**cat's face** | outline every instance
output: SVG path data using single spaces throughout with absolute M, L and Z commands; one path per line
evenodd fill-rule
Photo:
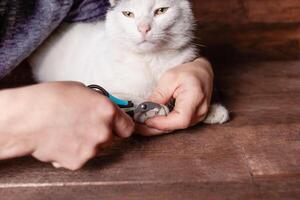
M 108 13 L 107 16 L 106 27 L 111 38 L 116 41 L 126 49 L 142 53 L 160 50 L 161 49 L 178 49 L 190 42 L 193 36 L 192 32 L 194 25 L 194 19 L 191 7 L 191 3 L 187 0 L 114 0 L 110 0 L 113 7 Z

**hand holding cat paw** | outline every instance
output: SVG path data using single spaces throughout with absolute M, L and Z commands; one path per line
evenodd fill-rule
M 213 72 L 210 64 L 204 58 L 199 58 L 193 62 L 184 64 L 171 69 L 164 74 L 160 79 L 156 88 L 153 92 L 149 100 L 161 104 L 167 104 L 170 99 L 174 98 L 176 101 L 174 109 L 168 116 L 160 116 L 150 119 L 145 122 L 146 125 L 137 125 L 137 132 L 142 135 L 148 136 L 171 132 L 175 130 L 185 129 L 198 123 L 204 119 L 208 111 L 213 87 Z

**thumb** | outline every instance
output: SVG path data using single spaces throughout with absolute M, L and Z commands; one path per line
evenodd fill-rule
M 134 130 L 134 123 L 132 119 L 124 112 L 120 109 L 118 109 L 117 114 L 114 119 L 114 123 L 112 124 L 114 125 L 113 129 L 114 131 L 119 137 L 126 138 L 131 136 Z

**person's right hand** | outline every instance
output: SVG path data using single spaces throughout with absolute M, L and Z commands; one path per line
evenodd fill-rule
M 0 116 L 0 159 L 4 159 L 32 154 L 30 155 L 44 162 L 50 162 L 56 167 L 61 167 L 73 170 L 81 168 L 88 160 L 96 155 L 98 151 L 108 145 L 111 141 L 114 133 L 118 136 L 123 137 L 129 137 L 132 133 L 134 128 L 134 124 L 131 118 L 115 105 L 107 98 L 90 89 L 79 83 L 71 82 L 58 82 L 54 83 L 46 83 L 15 89 L 5 90 L 0 92 L 0 107 L 1 113 L 6 113 Z

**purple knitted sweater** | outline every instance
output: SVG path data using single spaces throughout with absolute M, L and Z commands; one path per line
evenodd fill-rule
M 23 60 L 27 58 L 59 25 L 64 20 L 69 22 L 84 21 L 94 21 L 104 19 L 106 12 L 109 7 L 109 3 L 108 0 L 0 0 L 0 79 L 6 75 Z

